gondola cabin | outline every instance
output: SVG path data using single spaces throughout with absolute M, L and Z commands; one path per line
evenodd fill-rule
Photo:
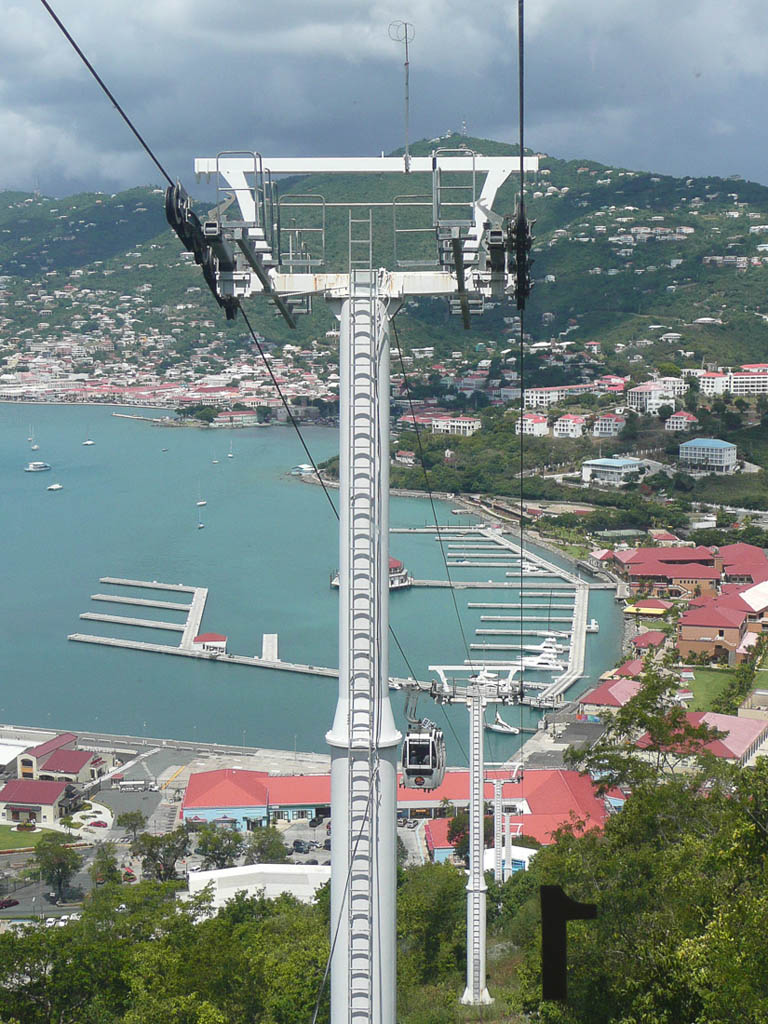
M 433 726 L 428 727 L 421 725 L 408 730 L 402 747 L 402 785 L 408 788 L 431 790 L 438 788 L 442 783 L 445 775 L 446 759 L 445 741 L 443 731 Z

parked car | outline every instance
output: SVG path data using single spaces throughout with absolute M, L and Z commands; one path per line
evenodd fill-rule
M 416 829 L 419 824 L 419 819 L 409 819 L 407 822 L 407 829 Z
M 4 898 L 0 900 L 0 909 L 6 909 L 18 905 L 19 901 L 15 899 L 11 898 Z
M 323 849 L 329 851 L 330 851 L 331 847 L 331 840 L 332 839 L 328 838 L 323 842 Z
M 301 854 L 306 854 L 309 850 L 309 846 L 305 841 L 297 839 L 293 841 L 293 852 Z
M 318 863 L 317 859 L 312 858 L 306 861 L 306 864 L 311 865 L 317 865 Z
M 319 827 L 323 823 L 324 819 L 322 816 L 316 816 L 309 820 L 309 827 L 314 828 Z
M 94 827 L 105 828 L 109 827 L 107 822 L 102 820 L 97 820 L 90 823 Z

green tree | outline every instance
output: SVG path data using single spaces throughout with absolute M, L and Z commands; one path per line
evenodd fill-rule
M 117 860 L 117 848 L 115 842 L 107 841 L 101 843 L 97 846 L 93 861 L 87 870 L 95 883 L 111 883 L 121 881 L 121 876 Z
M 146 814 L 139 810 L 129 810 L 119 814 L 116 820 L 118 827 L 122 828 L 131 833 L 135 841 L 140 830 L 145 827 L 147 820 Z
M 205 825 L 197 832 L 196 847 L 197 852 L 204 857 L 204 868 L 215 868 L 219 869 L 232 866 L 236 857 L 241 853 L 244 843 L 244 839 L 236 829 L 228 828 L 219 828 L 213 825 Z
M 283 842 L 280 832 L 273 826 L 268 826 L 252 832 L 245 848 L 245 864 L 268 863 L 284 863 L 288 861 L 290 854 Z
M 82 859 L 79 853 L 67 844 L 67 838 L 59 833 L 51 833 L 43 836 L 37 844 L 32 859 L 33 863 L 47 882 L 55 889 L 60 899 L 64 890 L 70 880 L 82 864 Z
M 143 874 L 147 877 L 159 881 L 168 881 L 176 878 L 176 861 L 188 853 L 190 842 L 188 832 L 183 826 L 165 835 L 154 836 L 147 833 L 138 836 L 131 846 L 133 854 L 141 858 Z
M 710 760 L 705 751 L 705 746 L 721 734 L 705 725 L 694 725 L 687 718 L 685 709 L 671 704 L 671 697 L 678 684 L 654 669 L 646 669 L 639 692 L 614 714 L 606 715 L 606 730 L 592 747 L 569 748 L 565 756 L 566 763 L 597 780 L 598 792 L 604 793 L 616 786 L 634 787 L 668 777 L 679 771 L 710 767 Z
M 468 811 L 464 810 L 456 814 L 450 821 L 448 831 L 448 840 L 452 843 L 456 856 L 467 860 L 469 853 L 469 816 Z M 484 819 L 484 846 L 489 847 L 493 842 L 493 822 L 491 817 L 487 816 Z

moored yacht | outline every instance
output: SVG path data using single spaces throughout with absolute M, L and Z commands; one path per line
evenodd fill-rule
M 50 470 L 52 466 L 42 461 L 31 461 L 25 468 L 25 472 L 38 472 Z
M 389 591 L 410 588 L 413 582 L 413 578 L 402 562 L 390 556 L 389 563 Z M 330 582 L 330 586 L 334 588 L 339 588 L 339 574 L 337 570 L 331 577 Z

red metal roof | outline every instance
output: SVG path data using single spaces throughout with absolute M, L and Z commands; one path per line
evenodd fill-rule
M 17 803 L 43 805 L 54 805 L 65 791 L 67 783 L 63 782 L 22 779 L 15 779 L 8 781 L 0 792 L 0 803 Z
M 219 770 L 192 774 L 183 800 L 183 810 L 210 808 L 216 809 L 279 806 L 311 807 L 330 804 L 330 775 L 271 776 L 265 772 L 231 769 Z M 538 832 L 530 832 L 536 823 L 536 816 L 541 816 L 541 834 L 548 836 L 559 825 L 569 821 L 572 812 L 592 825 L 602 825 L 605 817 L 604 805 L 595 795 L 591 780 L 572 771 L 536 769 L 526 772 L 523 782 L 504 782 L 503 798 L 510 801 L 526 799 L 532 813 L 523 816 L 525 831 L 539 838 Z M 467 803 L 469 799 L 469 776 L 467 770 L 448 770 L 441 786 L 430 793 L 397 785 L 397 805 L 421 807 L 438 805 L 443 799 Z M 493 800 L 493 778 L 509 778 L 509 772 L 486 772 L 485 799 Z M 541 837 L 542 842 L 552 840 Z
M 226 642 L 227 636 L 215 633 L 205 633 L 199 635 L 194 638 L 193 642 L 198 642 L 202 643 L 207 642 Z
M 580 704 L 610 707 L 622 707 L 634 696 L 639 692 L 641 685 L 640 681 L 624 678 L 608 680 L 596 688 L 582 695 L 580 699 Z
M 636 636 L 631 642 L 634 647 L 639 650 L 658 646 L 664 643 L 666 635 L 662 630 L 650 630 Z
M 77 773 L 96 756 L 89 751 L 70 749 L 61 749 L 56 751 L 37 767 L 39 771 L 49 771 Z
M 75 734 L 67 732 L 56 736 L 37 746 L 28 749 L 25 753 L 26 754 L 39 758 L 58 749 L 72 744 L 76 742 L 77 738 Z

